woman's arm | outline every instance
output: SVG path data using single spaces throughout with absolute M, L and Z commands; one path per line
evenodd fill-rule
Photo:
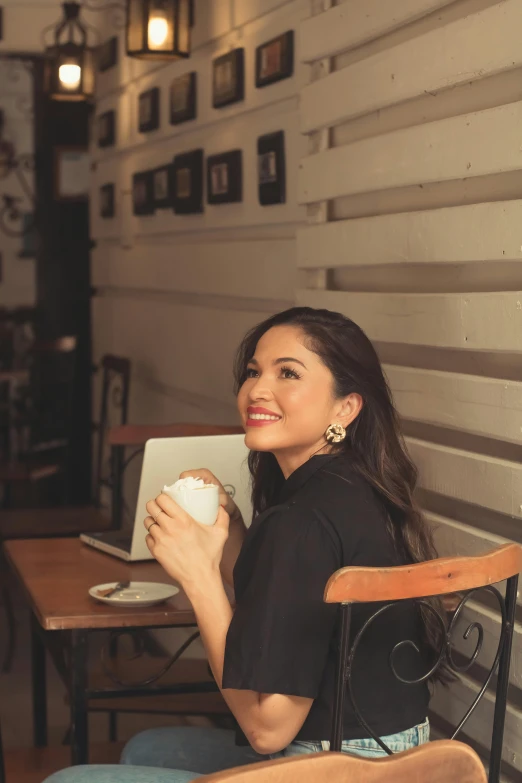
M 201 635 L 213 674 L 224 698 L 254 750 L 261 754 L 270 754 L 282 750 L 294 739 L 302 726 L 311 708 L 313 700 L 308 698 L 275 694 L 264 694 L 245 690 L 223 689 L 222 685 L 226 637 L 233 613 L 226 595 L 220 573 L 217 569 L 209 573 L 204 580 L 183 585 L 193 607 Z
M 223 554 L 220 566 L 222 577 L 230 587 L 233 587 L 233 571 L 246 534 L 246 528 L 241 513 L 236 506 L 236 511 L 230 517 L 229 535 L 224 547 Z

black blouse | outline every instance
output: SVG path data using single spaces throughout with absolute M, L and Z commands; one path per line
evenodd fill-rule
M 338 641 L 338 606 L 323 603 L 323 593 L 329 577 L 341 567 L 351 565 L 384 567 L 401 564 L 386 528 L 386 513 L 381 500 L 369 484 L 352 470 L 347 456 L 319 455 L 312 458 L 289 476 L 282 487 L 277 504 L 259 515 L 249 528 L 234 570 L 236 608 L 227 636 L 222 687 L 314 698 L 310 712 L 296 739 L 313 741 L 330 740 Z M 386 612 L 365 632 L 355 657 L 353 675 L 354 695 L 362 715 L 379 737 L 399 732 L 425 721 L 430 693 L 427 686 L 403 684 L 393 674 L 389 665 L 390 651 L 399 642 L 410 639 L 422 650 L 419 612 L 411 602 L 402 602 Z M 414 679 L 428 670 L 428 663 L 409 646 L 403 646 L 394 658 L 396 670 L 403 678 Z M 349 698 L 346 698 L 344 739 L 355 739 L 367 736 L 367 732 L 359 725 Z M 378 604 L 354 605 L 352 615 L 351 638 L 377 608 Z

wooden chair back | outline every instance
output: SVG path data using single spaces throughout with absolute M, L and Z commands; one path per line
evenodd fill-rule
M 101 496 L 102 486 L 112 486 L 112 469 L 109 445 L 109 433 L 112 427 L 126 425 L 128 417 L 128 410 L 131 374 L 131 363 L 128 358 L 111 355 L 105 355 L 101 361 L 101 396 L 99 420 L 96 425 L 97 437 L 96 459 L 94 470 L 94 504 L 99 507 L 101 503 Z
M 425 783 L 486 783 L 485 770 L 478 756 L 468 745 L 455 741 L 441 740 L 393 756 L 380 759 L 367 759 L 342 753 L 315 753 L 258 763 L 216 773 L 199 778 L 200 783 L 317 783 L 322 780 L 331 783 Z
M 483 696 L 494 675 L 498 671 L 489 768 L 489 782 L 495 783 L 499 781 L 513 633 L 517 596 L 518 576 L 522 569 L 522 547 L 514 543 L 505 545 L 477 557 L 445 557 L 422 563 L 391 568 L 348 567 L 338 570 L 329 580 L 324 593 L 324 602 L 340 604 L 341 618 L 340 640 L 335 704 L 331 740 L 331 751 L 340 751 L 343 732 L 344 698 L 347 689 L 359 722 L 387 753 L 391 754 L 390 750 L 365 722 L 354 700 L 351 679 L 353 663 L 360 640 L 369 626 L 383 613 L 400 601 L 415 599 L 422 605 L 428 597 L 459 593 L 465 593 L 456 606 L 450 623 L 438 614 L 442 626 L 446 629 L 438 659 L 430 670 L 419 681 L 427 680 L 443 663 L 456 672 L 465 670 L 456 666 L 451 653 L 453 631 L 465 605 L 479 590 L 486 590 L 496 598 L 501 615 L 501 631 L 497 650 L 493 664 L 477 696 L 454 731 L 452 739 L 458 734 Z M 354 603 L 386 602 L 364 624 L 354 638 L 350 637 L 351 610 Z M 468 665 L 479 655 L 483 630 L 480 623 L 473 623 L 479 634 L 477 645 Z M 507 579 L 505 597 L 494 585 Z

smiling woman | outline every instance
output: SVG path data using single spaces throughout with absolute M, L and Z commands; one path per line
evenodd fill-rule
M 204 774 L 267 758 L 328 750 L 335 691 L 336 653 L 339 631 L 336 605 L 323 603 L 323 591 L 331 574 L 348 565 L 388 567 L 436 557 L 429 530 L 412 498 L 417 474 L 404 446 L 388 386 L 374 348 L 359 326 L 338 313 L 297 307 L 270 318 L 247 334 L 236 355 L 235 374 L 238 408 L 245 429 L 251 475 L 254 518 L 248 530 L 235 503 L 208 469 L 185 472 L 218 486 L 221 508 L 214 526 L 199 525 L 169 497 L 162 494 L 147 504 L 147 546 L 171 577 L 179 581 L 192 604 L 214 677 L 239 725 L 238 735 L 213 729 L 162 729 L 141 733 L 127 744 L 120 767 L 72 769 L 51 777 L 52 783 L 161 783 L 186 783 Z M 403 602 L 391 613 L 384 613 L 361 642 L 354 668 L 355 698 L 367 722 L 393 752 L 413 747 L 429 740 L 427 714 L 429 695 L 426 683 L 405 684 L 427 671 L 442 632 L 414 603 Z M 358 720 L 348 699 L 345 707 L 343 752 L 379 757 L 385 753 Z M 361 628 L 373 609 L 360 605 L 352 609 L 353 634 Z M 230 607 L 222 579 L 234 584 L 235 610 Z M 400 645 L 393 663 L 402 679 L 395 677 L 388 664 L 391 651 Z M 398 644 L 408 638 L 413 645 Z

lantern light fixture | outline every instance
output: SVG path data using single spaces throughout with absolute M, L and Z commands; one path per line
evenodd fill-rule
M 193 24 L 193 0 L 127 0 L 127 55 L 135 58 L 155 60 L 173 60 L 190 57 L 191 28 Z
M 46 92 L 54 100 L 79 101 L 92 99 L 94 92 L 94 56 L 92 47 L 88 47 L 87 34 L 87 29 L 80 19 L 81 5 L 77 2 L 62 2 L 63 17 L 54 29 L 54 44 L 46 49 Z

